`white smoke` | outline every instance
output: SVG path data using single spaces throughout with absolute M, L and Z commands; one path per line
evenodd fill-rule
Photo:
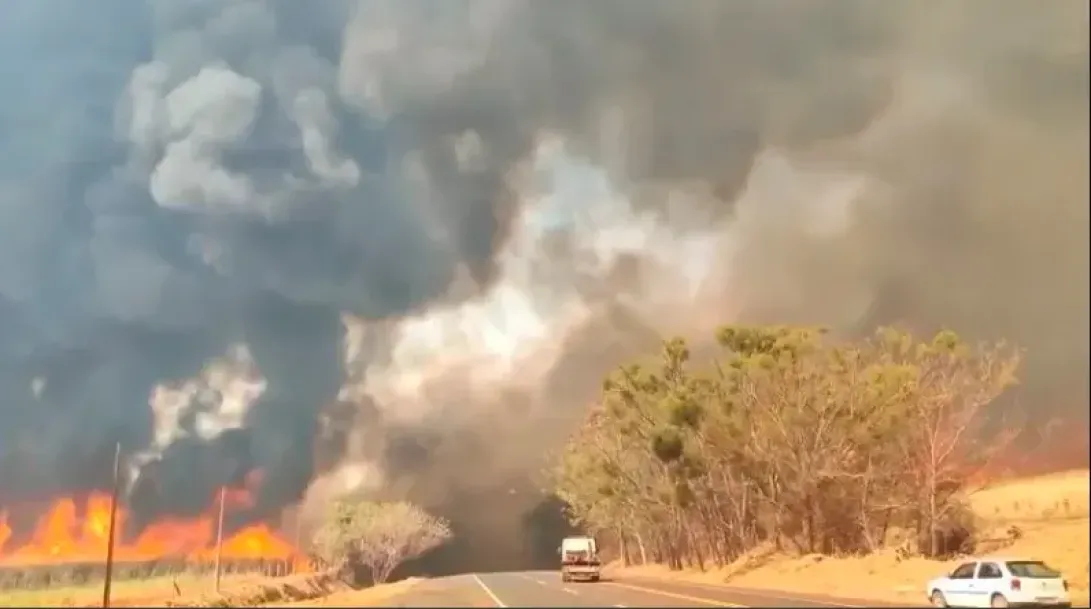
M 851 228 L 860 198 L 877 185 L 847 165 L 819 164 L 781 150 L 768 150 L 759 156 L 738 200 L 736 215 L 715 222 L 695 214 L 692 199 L 710 195 L 697 188 L 668 191 L 667 217 L 641 210 L 612 183 L 607 170 L 569 153 L 561 139 L 544 135 L 522 183 L 522 214 L 500 256 L 499 280 L 481 295 L 437 305 L 397 323 L 387 363 L 372 363 L 364 347 L 369 323 L 346 314 L 345 362 L 346 380 L 339 399 L 350 403 L 365 397 L 379 408 L 384 425 L 426 429 L 481 421 L 497 403 L 496 396 L 516 392 L 533 397 L 530 417 L 547 416 L 550 405 L 537 400 L 548 374 L 564 355 L 564 346 L 596 314 L 593 282 L 604 282 L 627 255 L 640 260 L 639 278 L 622 290 L 606 290 L 651 326 L 665 333 L 701 331 L 731 320 L 750 295 L 733 288 L 732 279 L 754 264 L 745 257 L 752 246 L 769 253 L 769 243 L 748 243 L 755 234 L 764 238 L 838 240 Z M 261 395 L 265 381 L 247 377 L 255 368 L 244 348 L 237 348 L 191 380 L 157 388 L 151 402 L 157 416 L 156 452 L 188 432 L 211 436 L 241 425 L 247 408 Z M 351 492 L 391 492 L 380 456 L 383 439 L 365 426 L 351 431 L 341 463 L 313 481 L 304 501 L 304 512 L 313 511 L 330 496 Z M 763 282 L 760 296 L 795 309 L 806 308 L 795 285 L 770 281 L 786 272 L 775 269 Z M 837 311 L 849 310 L 854 318 L 864 314 L 874 295 L 866 291 L 854 293 L 853 269 L 847 269 Z M 454 377 L 480 401 L 449 408 L 430 393 Z M 467 160 L 481 153 L 469 132 L 452 144 L 464 148 Z M 178 422 L 194 409 L 200 411 L 195 431 L 183 431 Z M 327 155 L 324 173 L 352 173 Z M 552 240 L 565 238 L 565 256 L 553 256 Z M 757 268 L 776 268 L 776 259 L 765 259 Z M 857 307 L 844 307 L 847 298 L 855 298 Z
M 243 343 L 232 346 L 224 356 L 211 360 L 195 377 L 155 387 L 149 400 L 155 421 L 154 440 L 143 458 L 160 454 L 173 443 L 189 434 L 205 439 L 212 439 L 227 430 L 241 428 L 247 412 L 265 391 L 267 383 L 259 374 L 248 348 Z
M 402 427 L 457 428 L 461 422 L 488 420 L 490 408 L 498 408 L 497 396 L 514 393 L 529 396 L 534 405 L 528 417 L 548 416 L 553 405 L 539 401 L 548 373 L 559 363 L 570 337 L 582 331 L 595 309 L 582 282 L 607 280 L 612 268 L 626 255 L 640 257 L 643 267 L 638 284 L 621 300 L 650 326 L 667 333 L 710 329 L 713 324 L 730 321 L 734 308 L 723 298 L 729 289 L 735 255 L 755 223 L 782 222 L 784 213 L 796 218 L 788 224 L 831 237 L 844 232 L 863 181 L 845 172 L 808 170 L 781 154 L 770 152 L 755 167 L 735 220 L 705 224 L 703 229 L 678 230 L 673 227 L 697 224 L 697 218 L 673 217 L 666 222 L 649 212 L 642 213 L 612 185 L 605 171 L 567 153 L 562 141 L 546 138 L 535 155 L 529 184 L 524 193 L 524 213 L 502 255 L 499 281 L 488 292 L 467 301 L 431 309 L 399 324 L 388 365 L 360 361 L 365 322 L 350 319 L 346 353 L 350 382 L 342 391 L 342 399 L 351 400 L 354 393 L 373 397 L 385 421 Z M 320 501 L 330 493 L 378 492 L 387 481 L 375 449 L 358 434 L 340 466 L 315 482 L 307 501 Z M 454 377 L 478 400 L 447 409 L 429 393 Z M 568 256 L 551 259 L 548 241 L 559 233 L 568 236 Z M 698 193 L 681 191 L 670 194 L 677 198 L 702 196 Z M 365 375 L 354 375 L 352 370 L 367 365 Z

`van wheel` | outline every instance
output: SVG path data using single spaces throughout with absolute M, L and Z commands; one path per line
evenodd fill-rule
M 592 575 L 590 579 L 591 582 L 596 582 L 600 581 L 600 576 L 598 575 Z
M 934 590 L 930 597 L 931 606 L 939 608 L 945 608 L 948 606 L 945 598 L 943 594 L 938 590 Z
M 1009 606 L 1007 599 L 1001 594 L 997 593 L 992 596 L 990 600 L 990 606 L 994 608 L 1005 608 Z

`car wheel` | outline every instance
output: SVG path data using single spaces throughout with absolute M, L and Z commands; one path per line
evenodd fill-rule
M 930 597 L 931 606 L 939 608 L 944 608 L 948 607 L 945 597 L 942 592 L 938 590 L 934 590 Z
M 1001 594 L 994 594 L 991 598 L 990 602 L 990 606 L 994 608 L 1005 608 L 1009 606 L 1008 600 Z

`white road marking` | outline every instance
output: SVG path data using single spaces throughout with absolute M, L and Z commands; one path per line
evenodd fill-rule
M 497 595 L 489 588 L 477 574 L 472 574 L 473 578 L 476 582 L 489 597 L 496 607 L 501 608 L 507 608 L 507 605 L 501 601 Z
M 579 593 L 573 590 L 566 587 L 563 588 L 563 590 L 568 593 L 574 595 L 579 595 Z
M 671 592 L 629 584 L 625 584 L 617 582 L 607 582 L 607 584 L 615 586 L 668 597 L 702 604 L 724 607 L 744 607 L 742 605 L 688 595 Z
M 628 606 L 621 604 L 617 604 L 613 606 L 617 608 L 625 609 Z
M 519 577 L 539 584 L 543 586 L 548 586 L 549 584 L 545 581 L 537 578 L 525 573 L 516 573 L 515 575 Z

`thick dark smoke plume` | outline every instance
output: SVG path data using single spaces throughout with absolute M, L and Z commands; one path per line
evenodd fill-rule
M 537 500 L 531 475 L 565 435 L 611 364 L 652 344 L 658 331 L 697 332 L 731 319 L 819 321 L 852 333 L 889 321 L 1017 341 L 1028 351 L 1020 408 L 1086 419 L 1088 350 L 1088 19 L 1084 2 L 980 0 L 937 6 L 906 1 L 530 0 L 267 0 L 7 0 L 0 11 L 0 296 L 0 505 L 105 485 L 115 440 L 131 454 L 129 500 L 142 520 L 202 509 L 218 484 L 249 479 L 260 499 L 250 518 L 264 518 L 303 498 L 363 487 L 378 495 L 408 496 L 446 514 L 495 561 L 536 552 L 514 544 Z

